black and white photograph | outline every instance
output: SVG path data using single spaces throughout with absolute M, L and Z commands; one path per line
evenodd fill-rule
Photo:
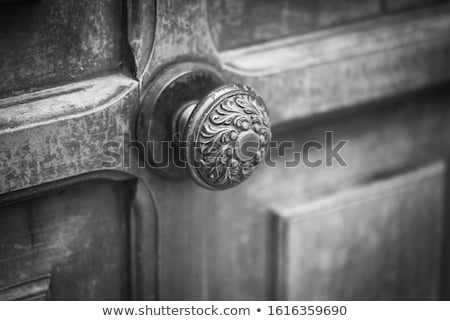
M 193 311 L 167 314 L 196 316 L 195 310 L 216 303 L 220 315 L 246 318 L 267 316 L 356 317 L 367 320 L 362 303 L 415 301 L 407 309 L 435 306 L 450 315 L 445 302 L 428 305 L 416 301 L 448 301 L 450 295 L 450 0 L 0 0 L 0 302 L 0 318 L 11 319 L 5 311 L 13 310 L 33 318 L 33 310 L 6 301 L 73 301 L 74 316 L 101 319 L 122 315 L 122 307 L 135 307 L 129 314 L 149 317 L 165 315 L 156 301 L 165 301 L 169 312 L 190 302 Z M 90 315 L 83 309 L 82 301 L 101 301 Z M 26 303 L 39 309 L 54 310 L 42 303 Z

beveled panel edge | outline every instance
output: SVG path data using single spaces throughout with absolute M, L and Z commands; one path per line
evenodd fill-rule
M 272 203 L 269 207 L 269 212 L 285 220 L 296 220 L 303 219 L 303 213 L 310 215 L 325 214 L 324 209 L 337 210 L 329 205 L 340 202 L 344 199 L 348 200 L 343 207 L 353 206 L 379 198 L 386 194 L 390 194 L 394 190 L 398 190 L 404 188 L 408 188 L 411 184 L 434 177 L 439 176 L 443 177 L 446 170 L 446 163 L 443 159 L 435 162 L 419 166 L 421 167 L 412 168 L 405 172 L 401 172 L 393 176 L 370 182 L 364 182 L 346 189 L 329 195 L 319 196 L 308 202 L 298 204 L 297 200 L 286 200 Z M 370 198 L 360 196 L 365 194 L 370 190 L 371 194 Z
M 27 94 L 0 99 L 0 136 L 6 132 L 22 130 L 25 127 L 43 125 L 48 122 L 56 122 L 62 119 L 68 119 L 72 117 L 77 117 L 84 113 L 91 113 L 109 107 L 125 96 L 137 86 L 138 82 L 122 74 L 113 74 L 111 75 L 55 87 Z
M 5 105 L 0 114 L 0 194 L 2 194 L 91 172 L 105 170 L 102 161 L 104 160 L 103 147 L 106 142 L 123 142 L 123 133 L 133 133 L 134 120 L 139 104 L 138 82 L 121 73 L 107 76 L 68 85 L 40 92 L 0 100 L 0 105 Z
M 27 280 L 23 281 L 0 288 L 0 301 L 11 300 L 48 300 L 50 296 L 50 282 L 51 274 L 45 274 L 32 279 Z
M 159 229 L 159 216 L 157 200 L 149 183 L 144 179 L 139 179 L 136 181 L 134 197 L 130 209 L 130 232 L 131 236 L 130 249 L 130 256 L 132 264 L 130 271 L 131 287 L 131 300 L 159 300 L 160 290 L 159 277 L 159 249 L 158 245 Z
M 269 110 L 274 124 L 325 113 L 394 96 L 429 87 L 450 80 L 450 70 L 448 59 L 450 52 L 450 5 L 442 5 L 412 12 L 393 15 L 387 17 L 267 43 L 220 53 L 222 67 L 227 78 L 249 84 L 266 97 Z
M 220 57 L 224 67 L 237 74 L 259 77 L 280 73 L 292 69 L 302 69 L 318 65 L 330 63 L 341 60 L 371 54 L 376 52 L 389 50 L 421 42 L 448 37 L 450 29 L 450 5 L 443 5 L 438 8 L 428 9 L 393 15 L 344 26 L 268 42 L 258 45 L 221 52 Z

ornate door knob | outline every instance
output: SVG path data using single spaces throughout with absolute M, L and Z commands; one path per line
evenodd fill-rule
M 232 187 L 240 183 L 250 176 L 263 159 L 265 150 L 271 138 L 270 124 L 266 107 L 264 102 L 251 87 L 235 84 L 230 84 L 222 86 L 211 91 L 200 101 L 186 104 L 175 118 L 173 129 L 175 133 L 179 132 L 181 141 L 185 144 L 184 152 L 188 171 L 193 179 L 202 186 L 212 189 L 224 189 Z
M 172 78 L 166 74 L 165 80 L 158 80 L 162 84 L 150 94 L 149 103 L 153 103 L 153 108 L 145 108 L 145 100 L 138 125 L 138 136 L 149 139 L 156 137 L 160 142 L 167 137 L 171 142 L 168 152 L 158 147 L 149 152 L 154 159 L 157 152 L 165 154 L 174 159 L 179 154 L 178 166 L 173 164 L 164 170 L 166 175 L 173 176 L 179 167 L 184 167 L 196 183 L 208 189 L 219 190 L 230 188 L 239 184 L 249 177 L 264 158 L 266 148 L 271 140 L 271 132 L 267 109 L 265 103 L 251 87 L 237 84 L 218 85 L 224 83 L 214 71 L 196 66 L 195 70 L 183 73 L 172 71 Z M 173 152 L 174 147 L 179 152 Z

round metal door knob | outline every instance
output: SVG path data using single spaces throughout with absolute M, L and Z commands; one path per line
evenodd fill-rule
M 185 105 L 174 119 L 173 131 L 179 133 L 181 141 L 186 145 L 184 149 L 188 172 L 195 181 L 202 186 L 211 189 L 226 189 L 237 185 L 249 177 L 264 158 L 265 151 L 271 138 L 270 123 L 265 103 L 251 87 L 238 84 L 228 84 L 215 89 L 210 92 L 198 102 L 193 102 Z
M 219 73 L 209 66 L 196 63 L 186 63 L 173 66 L 157 77 L 145 92 L 137 123 L 137 137 L 142 142 L 149 142 L 147 154 L 150 166 L 158 168 L 159 173 L 171 178 L 180 178 L 187 171 L 195 182 L 203 187 L 214 190 L 221 190 L 231 188 L 246 180 L 264 159 L 266 149 L 271 139 L 271 130 L 267 109 L 263 100 L 251 87 L 238 84 L 225 84 Z

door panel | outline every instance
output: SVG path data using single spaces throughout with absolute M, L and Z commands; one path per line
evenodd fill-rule
M 52 287 L 48 294 L 49 298 L 65 300 L 82 299 L 108 299 L 122 300 L 131 298 L 130 288 L 131 284 L 130 230 L 129 221 L 130 203 L 133 196 L 132 183 L 99 181 L 63 189 L 53 193 L 5 206 L 0 208 L 0 246 L 2 250 L 0 258 L 0 288 L 10 288 L 12 283 L 23 282 L 21 294 L 25 298 L 31 296 L 37 285 L 31 286 L 28 283 L 42 275 L 46 275 Z M 11 290 L 4 292 L 0 291 L 0 296 L 11 296 Z
M 349 190 L 308 203 L 300 204 L 294 201 L 284 205 L 280 204 L 273 208 L 273 230 L 274 298 L 285 300 L 307 300 L 314 299 L 337 300 L 388 300 L 403 299 L 422 300 L 438 298 L 442 239 L 442 219 L 444 208 L 445 163 L 440 163 L 408 173 Z

